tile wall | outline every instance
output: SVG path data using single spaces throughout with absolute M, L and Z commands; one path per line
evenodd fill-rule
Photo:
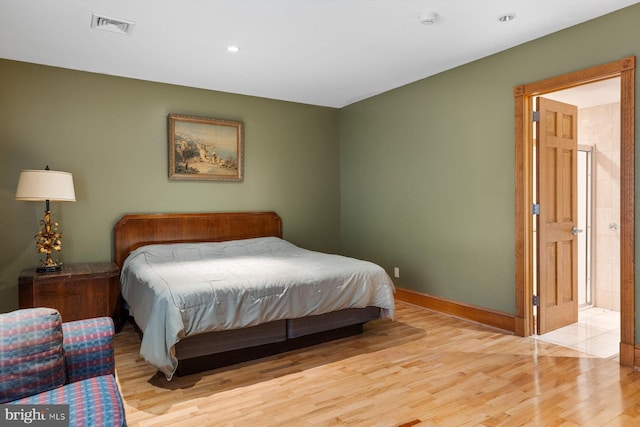
M 592 107 L 579 109 L 579 119 L 578 128 L 579 144 L 594 146 L 594 168 L 595 178 L 593 190 L 594 206 L 592 225 L 593 225 L 593 302 L 595 306 L 616 311 L 620 311 L 620 255 L 619 251 L 620 201 L 619 195 L 620 187 L 620 102 Z

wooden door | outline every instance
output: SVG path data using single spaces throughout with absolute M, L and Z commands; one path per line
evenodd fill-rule
M 538 334 L 542 334 L 567 325 L 577 322 L 578 312 L 577 271 L 577 131 L 577 107 L 548 99 L 537 97 L 538 120 L 536 124 L 537 146 L 537 199 L 540 206 L 540 212 L 538 216 L 538 289 L 539 303 L 537 319 Z

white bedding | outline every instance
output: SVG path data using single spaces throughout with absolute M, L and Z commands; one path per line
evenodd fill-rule
M 305 250 L 279 238 L 267 237 L 215 243 L 192 243 L 144 246 L 133 251 L 124 262 L 121 277 L 121 291 L 131 314 L 144 333 L 140 352 L 144 359 L 171 379 L 177 367 L 174 349 L 175 344 L 184 337 L 205 332 L 246 327 L 276 320 L 296 318 L 349 308 L 380 307 L 383 317 L 394 318 L 394 285 L 384 270 L 376 264 L 351 258 Z

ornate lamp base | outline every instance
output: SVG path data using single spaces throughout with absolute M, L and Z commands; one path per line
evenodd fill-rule
M 54 251 L 61 251 L 61 234 L 57 231 L 58 223 L 52 223 L 51 218 L 48 201 L 47 199 L 47 204 L 44 219 L 40 221 L 42 228 L 36 235 L 36 247 L 39 253 L 46 253 L 46 259 L 43 261 L 41 266 L 36 269 L 37 272 L 55 272 L 61 270 L 61 264 L 51 258 L 51 253 Z

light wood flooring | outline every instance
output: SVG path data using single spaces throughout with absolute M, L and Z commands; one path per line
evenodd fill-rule
M 140 340 L 129 324 L 116 337 L 116 368 L 129 426 L 427 426 L 509 426 L 640 425 L 640 372 L 619 366 L 616 360 L 599 358 L 531 338 L 514 337 L 503 332 L 399 302 L 395 321 L 376 321 L 366 325 L 363 335 L 234 366 L 179 378 L 168 382 L 138 356 Z

